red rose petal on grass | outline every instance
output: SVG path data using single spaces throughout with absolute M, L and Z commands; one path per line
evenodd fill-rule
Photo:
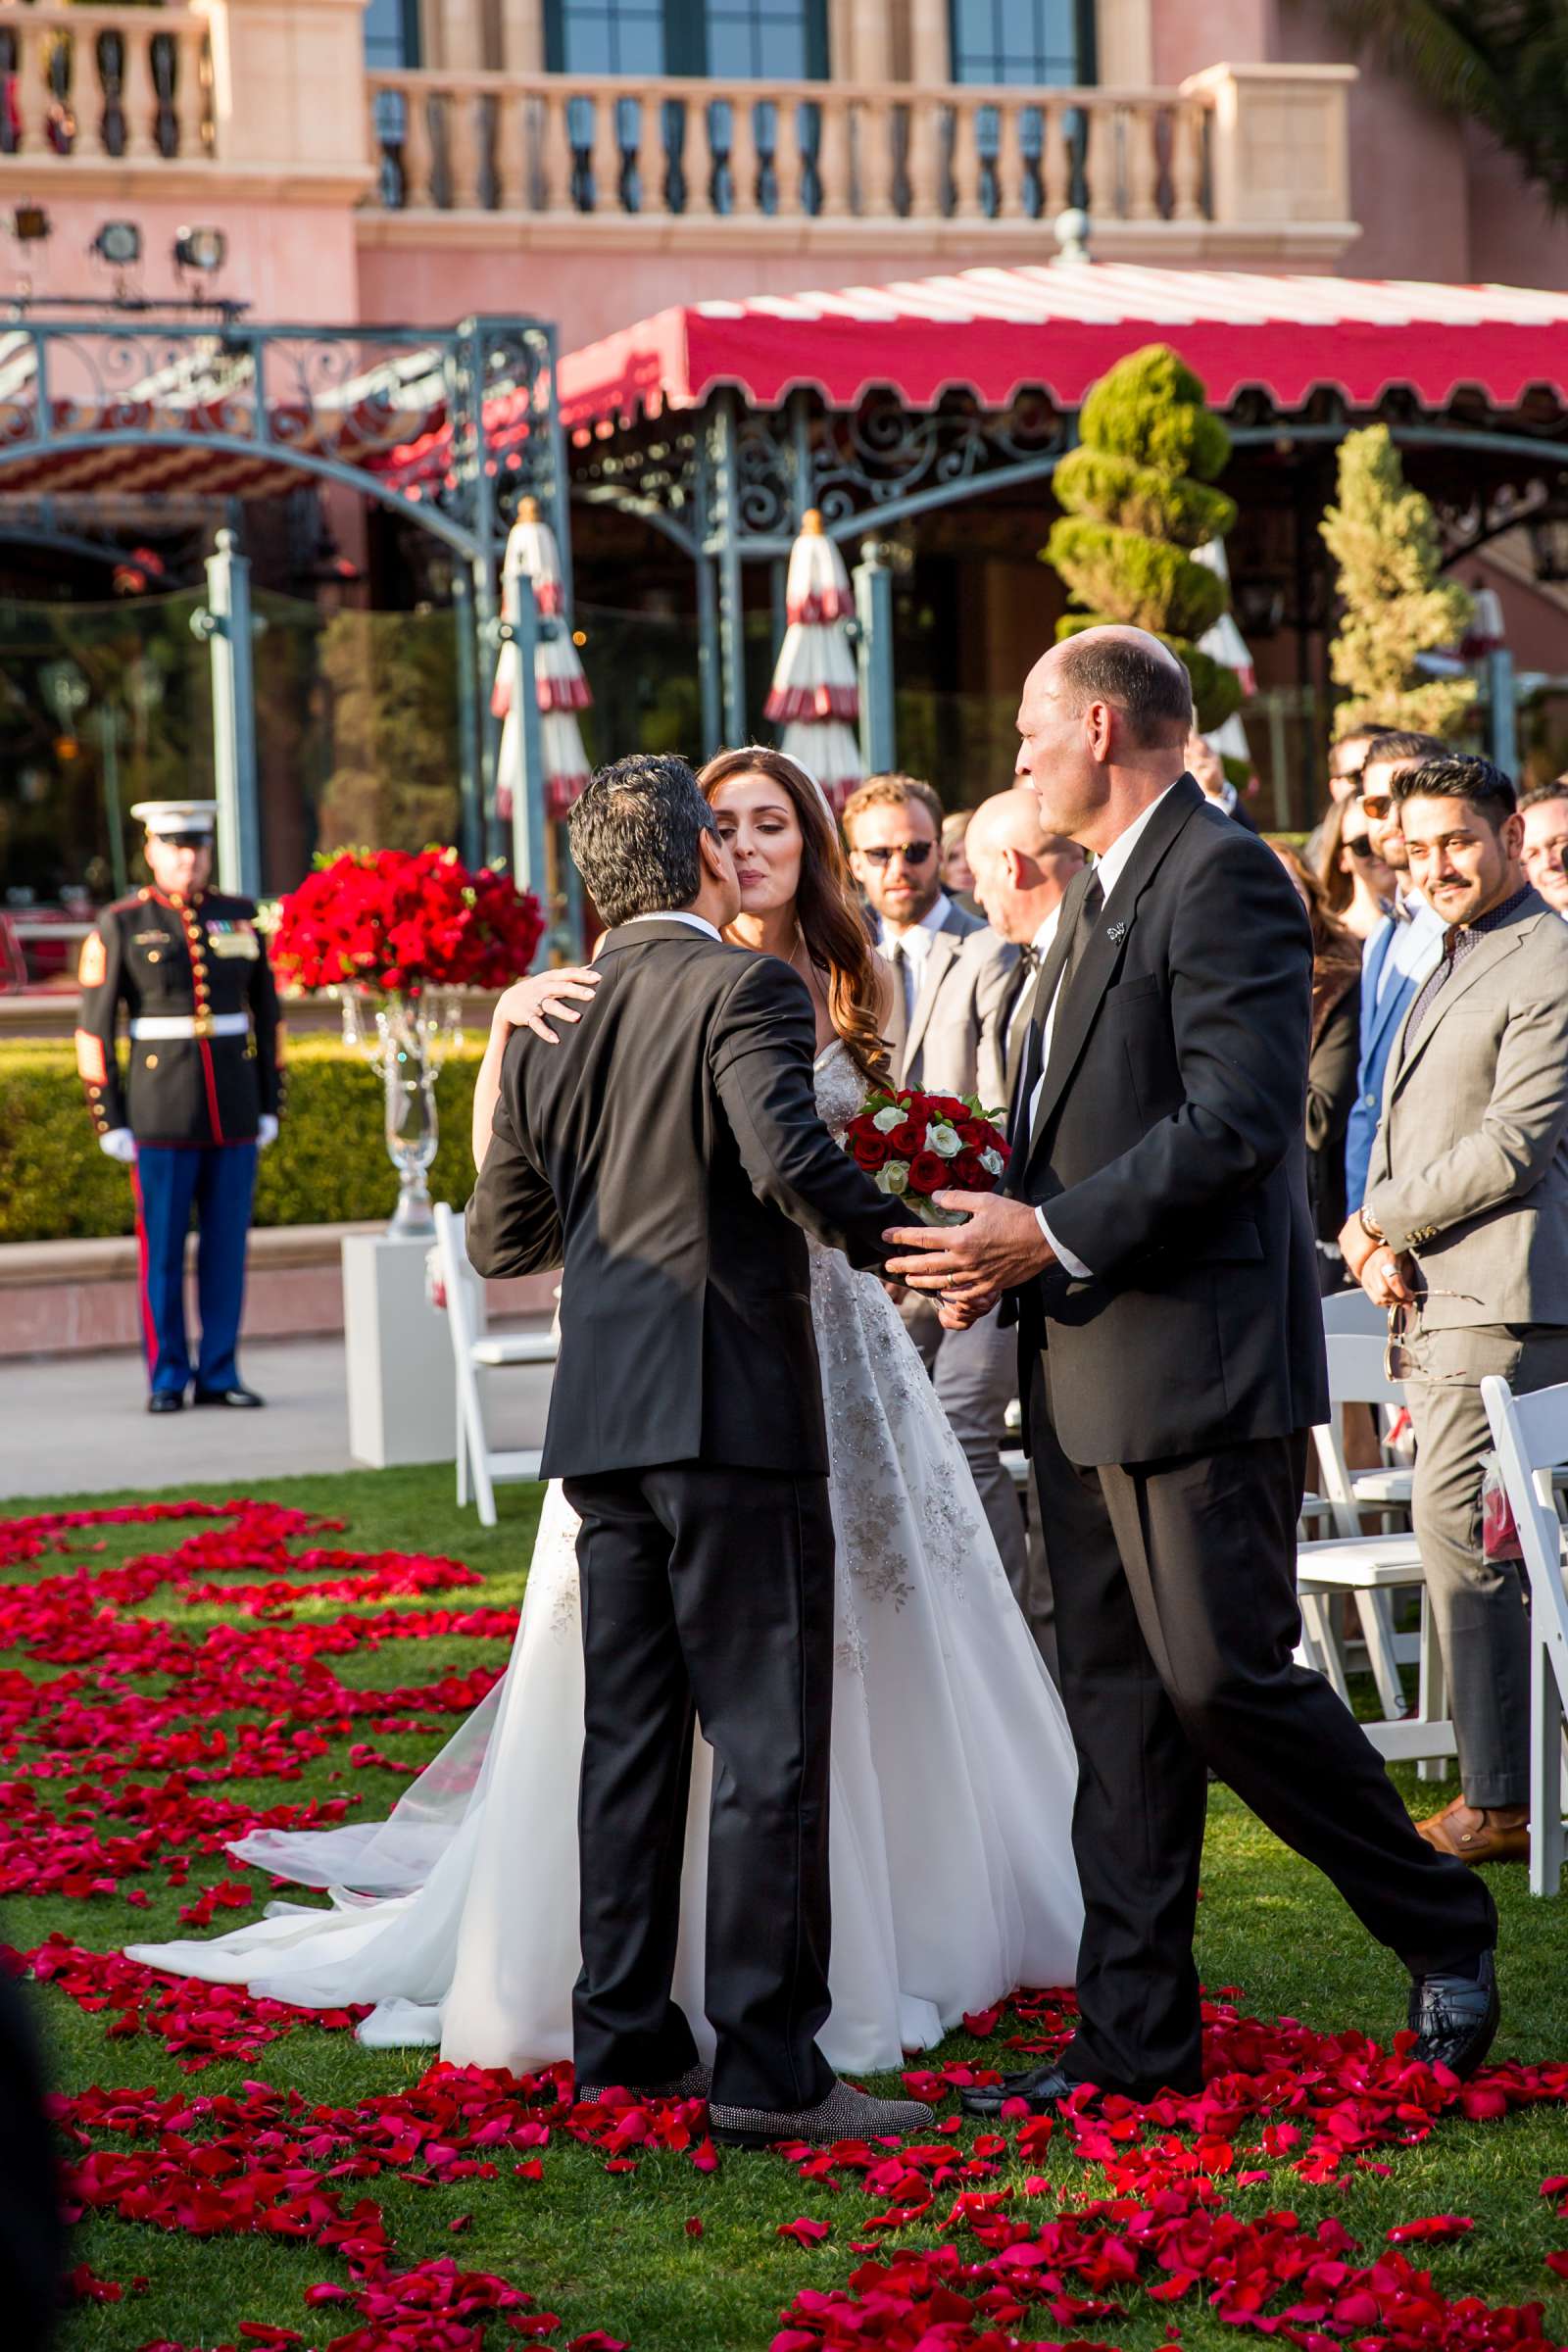
M 1391 2229 L 1387 2233 L 1388 2243 L 1395 2244 L 1413 2242 L 1435 2242 L 1461 2237 L 1473 2231 L 1475 2225 L 1473 2219 L 1452 2215 L 1443 2215 L 1416 2220 Z
M 778 2225 L 776 2234 L 782 2237 L 791 2237 L 804 2247 L 809 2247 L 819 2243 L 829 2235 L 831 2227 L 828 2223 L 802 2215 L 794 2221 Z

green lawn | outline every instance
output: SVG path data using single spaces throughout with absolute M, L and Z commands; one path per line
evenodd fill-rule
M 607 2174 L 603 2154 L 556 2132 L 537 2181 L 517 2178 L 506 2149 L 495 2180 L 417 2187 L 390 2167 L 363 2187 L 380 2205 L 404 2265 L 447 2254 L 466 2271 L 500 2273 L 563 2318 L 556 2345 L 600 2328 L 637 2352 L 767 2347 L 784 2308 L 803 2286 L 841 2287 L 857 2265 L 850 2246 L 882 2199 L 806 2182 L 777 2155 L 728 2157 L 709 2175 L 675 2151 L 646 2154 L 634 2174 Z M 1544 2177 L 1568 2170 L 1568 2117 L 1546 2104 L 1494 2123 L 1446 2118 L 1421 2146 L 1371 2151 L 1390 2172 L 1349 2169 L 1341 2180 L 1311 2187 L 1280 2166 L 1271 2183 L 1227 2189 L 1226 2204 L 1246 2219 L 1287 2205 L 1306 2222 L 1338 2214 L 1372 2260 L 1391 2226 L 1433 2213 L 1472 2216 L 1473 2236 L 1415 2253 L 1446 2295 L 1474 2294 L 1494 2305 L 1544 2301 L 1548 2340 L 1568 2340 L 1568 2289 L 1544 2265 L 1568 2232 L 1538 2192 Z M 1403 1973 L 1364 1938 L 1324 1883 L 1289 1854 L 1221 1788 L 1211 1800 L 1198 1957 L 1207 1985 L 1240 1985 L 1252 2015 L 1291 2015 L 1325 2033 L 1355 2026 L 1386 2039 L 1402 2018 Z M 347 2277 L 335 2251 L 263 2235 L 189 2236 L 116 2218 L 92 2218 L 78 2231 L 75 2257 L 107 2279 L 148 2278 L 148 2291 L 74 2309 L 64 2331 L 69 2352 L 238 2342 L 240 2322 L 270 2324 L 322 2347 L 356 2324 L 348 2306 L 305 2307 L 307 2286 Z M 338 2107 L 414 2084 L 434 2053 L 375 2054 L 307 2022 L 256 2054 L 186 2075 L 157 2037 L 105 2040 L 108 2019 L 43 1987 L 33 1995 L 57 2086 L 148 2085 L 201 2099 L 257 2080 Z M 538 1490 L 502 1489 L 500 1527 L 488 1533 L 455 1511 L 450 1467 L 270 1482 L 265 1496 L 348 1523 L 323 1545 L 455 1555 L 484 1575 L 486 1591 L 431 1593 L 376 1607 L 515 1606 L 523 1591 Z M 1522 1870 L 1492 1873 L 1501 1914 L 1504 2027 L 1494 2059 L 1538 2063 L 1568 2056 L 1568 1906 L 1530 1901 Z M 185 1887 L 166 1886 L 163 1862 L 111 1894 L 10 1896 L 3 1909 L 6 1939 L 29 1949 L 55 1930 L 97 1951 L 179 1932 L 180 1905 L 238 1868 L 221 1855 L 195 1859 Z M 224 1782 L 224 1793 L 270 1803 L 364 1790 L 368 1813 L 384 1810 L 402 1783 L 396 1774 L 348 1762 L 357 1739 L 415 1768 L 453 1727 L 450 1716 L 429 1736 L 354 1730 L 306 1762 L 298 1782 Z M 442 1673 L 501 1663 L 506 1643 L 458 1636 L 331 1657 L 330 1670 L 351 1688 L 429 1683 Z M 1125 2317 L 1087 2322 L 1087 2335 L 1140 2352 L 1169 2343 L 1174 2321 L 1189 2352 L 1237 2343 L 1237 2331 L 1193 2298 L 1160 2305 L 1132 2290 Z M 6 1584 L 169 1551 L 202 1523 L 84 1530 L 75 1552 L 4 1570 Z M 1056 2185 L 1101 2195 L 1104 2185 L 1056 2137 L 1044 2158 L 1005 2159 L 988 2188 L 1043 2173 Z M 165 1618 L 188 1632 L 226 1622 L 254 1631 L 257 1620 L 162 1592 L 120 1612 Z M 776 2234 L 778 2224 L 805 2213 L 831 2223 L 831 2236 L 810 2250 Z M 106 1494 L 12 1503 L 5 1516 L 149 1499 Z M 891 2243 L 938 2243 L 950 2197 L 938 2195 L 930 2226 L 913 2225 Z M 24 1640 L 0 1660 L 44 1685 L 61 1670 L 28 1655 Z M 1453 1789 L 1416 1784 L 1413 1772 L 1397 1776 L 1408 1800 L 1430 1810 Z M 960 2034 L 925 2064 L 999 2053 Z M 341 1618 L 344 1601 L 303 1599 L 295 1622 Z M 1036 2313 L 1017 2331 L 1030 2341 L 1069 2333 Z M 126 1906 L 127 1886 L 145 1887 L 147 1908 Z M 48 1784 L 48 1803 L 66 1804 L 65 1780 Z M 490 2343 L 514 2340 L 497 2323 Z

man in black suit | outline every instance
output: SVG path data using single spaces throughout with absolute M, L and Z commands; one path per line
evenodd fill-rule
M 891 1272 L 941 1290 L 954 1317 L 983 1311 L 1000 1293 L 1017 1298 L 1026 1417 L 1056 1608 L 1061 1688 L 1081 1760 L 1073 1835 L 1087 1909 L 1078 1979 L 1080 2028 L 1059 2062 L 963 2099 L 970 2111 L 994 2113 L 1012 2095 L 1045 2112 L 1083 2082 L 1139 2096 L 1201 2084 L 1199 1986 L 1192 1949 L 1208 1767 L 1337 1886 L 1369 1932 L 1407 1963 L 1418 2054 L 1472 2072 L 1495 2032 L 1494 1908 L 1475 1877 L 1424 1847 L 1371 1745 L 1322 1679 L 1296 1666 L 1295 1541 L 1308 1429 L 1327 1415 L 1322 1330 L 1302 1157 L 1312 951 L 1299 902 L 1272 853 L 1206 802 L 1182 762 L 1192 705 L 1186 671 L 1157 640 L 1132 628 L 1095 628 L 1053 649 L 1030 674 L 1020 710 L 1018 777 L 1037 791 L 1044 822 L 1094 852 L 1098 863 L 1070 889 L 1038 987 L 1007 1197 L 942 1196 L 972 1212 L 964 1228 L 894 1234 L 925 1253 L 893 1259 Z
M 710 2097 L 714 2137 L 760 2146 L 787 2135 L 825 2140 L 924 2128 L 932 2112 L 918 2103 L 876 2100 L 837 2083 L 814 2039 L 829 2012 L 828 1798 L 834 1588 L 826 1438 L 805 1232 L 865 1268 L 883 1264 L 889 1202 L 835 1146 L 813 1105 L 814 1014 L 807 986 L 786 963 L 721 942 L 741 904 L 731 855 L 685 762 L 647 755 L 600 770 L 571 811 L 571 854 L 610 929 L 597 959 L 601 982 L 558 1051 L 541 1052 L 520 1033 L 487 1058 L 494 1123 L 467 1214 L 467 1252 L 480 1275 L 511 1276 L 563 1266 L 562 1340 L 542 1460 L 582 1520 L 578 1543 L 586 1689 L 580 1817 L 582 1970 L 573 2000 L 579 2098 L 618 2085 Z M 718 2038 L 711 2082 L 671 1990 L 694 1727 L 714 1751 L 707 1897 L 706 2009 Z

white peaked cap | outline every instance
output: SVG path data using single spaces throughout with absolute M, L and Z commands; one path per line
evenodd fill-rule
M 148 833 L 164 838 L 186 836 L 211 837 L 215 830 L 218 803 L 214 800 L 167 800 L 142 802 L 132 805 L 129 814 L 142 822 Z

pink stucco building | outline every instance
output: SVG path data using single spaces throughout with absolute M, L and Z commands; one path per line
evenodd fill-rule
M 477 311 L 553 319 L 566 354 L 675 305 L 900 281 L 1051 261 L 1062 209 L 1084 209 L 1092 260 L 1161 268 L 1568 288 L 1568 232 L 1491 142 L 1346 49 L 1321 0 L 193 0 L 189 7 L 0 3 L 0 290 L 83 309 L 217 294 L 262 323 L 442 326 Z M 1043 491 L 924 524 L 908 538 L 900 684 L 1000 704 L 1050 614 L 1035 558 L 1050 508 Z M 172 589 L 217 520 L 188 490 L 105 468 L 90 492 L 55 501 L 44 527 L 0 516 L 0 602 L 109 601 L 92 548 L 150 546 Z M 1281 584 L 1249 605 L 1260 676 L 1276 695 L 1256 749 L 1264 766 L 1289 757 L 1298 800 L 1309 790 L 1312 741 L 1326 723 L 1321 607 L 1292 575 L 1322 471 L 1298 488 L 1294 556 L 1266 477 L 1233 546 L 1233 563 Z M 444 591 L 350 496 L 313 491 L 315 522 L 247 510 L 260 585 L 338 613 L 372 605 L 416 616 Z M 688 587 L 658 543 L 582 507 L 576 576 L 589 662 L 641 678 L 692 660 Z M 1464 573 L 1501 587 L 1520 662 L 1567 671 L 1560 589 L 1519 529 L 1490 538 Z M 27 753 L 35 805 L 53 795 L 74 737 L 58 719 L 54 748 Z M 376 765 L 368 736 L 351 760 L 335 741 L 320 756 L 323 777 Z M 221 264 L 203 273 L 182 231 L 220 231 Z M 278 857 L 292 863 L 312 829 L 278 819 Z M 263 750 L 274 778 L 301 756 L 281 735 Z M 962 741 L 988 747 L 1002 720 L 989 710 Z M 105 223 L 133 229 L 135 253 L 117 259 Z M 680 736 L 687 703 L 647 723 Z

